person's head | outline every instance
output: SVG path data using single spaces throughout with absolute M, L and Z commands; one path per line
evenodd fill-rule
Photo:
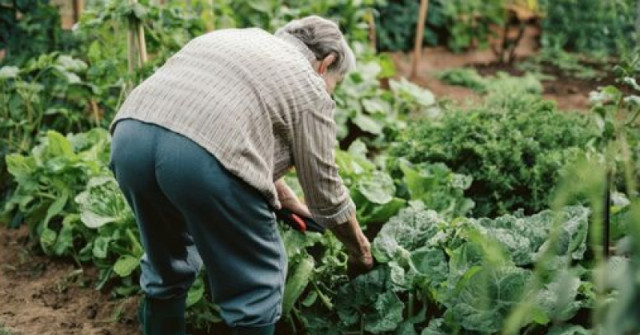
M 337 83 L 343 79 L 346 73 L 354 69 L 356 64 L 354 53 L 348 45 L 337 24 L 331 21 L 318 16 L 309 16 L 304 18 L 291 21 L 283 27 L 276 31 L 276 35 L 287 33 L 295 37 L 305 44 L 315 56 L 315 60 L 312 65 L 316 71 L 325 81 L 328 90 L 331 94 Z

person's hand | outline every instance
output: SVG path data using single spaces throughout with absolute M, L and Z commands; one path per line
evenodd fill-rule
M 348 254 L 347 271 L 347 275 L 352 278 L 370 271 L 374 265 L 374 260 L 371 251 L 371 246 L 369 241 L 363 233 L 354 214 L 347 222 L 331 227 L 331 230 L 334 234 L 344 245 Z
M 312 217 L 307 205 L 302 202 L 286 183 L 281 179 L 276 182 L 275 184 L 278 195 L 278 199 L 280 202 L 282 208 L 287 209 L 303 217 L 310 218 Z
M 365 244 L 362 248 L 362 251 L 358 253 L 354 253 L 350 252 L 349 254 L 347 266 L 347 276 L 352 279 L 371 270 L 374 265 L 374 260 L 370 250 L 370 245 L 367 239 Z
M 306 204 L 301 201 L 294 195 L 293 197 L 282 199 L 280 201 L 282 208 L 288 209 L 294 213 L 307 218 L 311 218 L 311 214 Z

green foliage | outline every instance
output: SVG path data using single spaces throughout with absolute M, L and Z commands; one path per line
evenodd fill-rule
M 464 194 L 477 204 L 472 213 L 477 216 L 493 216 L 521 209 L 530 214 L 546 208 L 549 202 L 549 197 L 566 163 L 573 161 L 584 145 L 598 133 L 597 128 L 588 118 L 575 114 L 558 112 L 553 104 L 534 95 L 521 93 L 512 93 L 514 86 L 507 84 L 504 88 L 488 95 L 484 105 L 467 111 L 455 109 L 445 112 L 438 121 L 428 120 L 417 123 L 404 134 L 391 150 L 392 155 L 403 157 L 414 163 L 444 163 L 455 172 L 473 177 L 473 181 Z
M 382 1 L 378 0 L 350 1 L 344 0 L 327 0 L 323 1 L 303 0 L 263 0 L 257 1 L 251 0 L 231 1 L 227 0 L 217 2 L 219 20 L 223 22 L 223 27 L 259 27 L 272 32 L 293 19 L 311 15 L 320 15 L 331 19 L 338 23 L 350 41 L 366 42 L 369 34 L 367 23 L 368 19 L 372 14 L 371 6 Z
M 406 127 L 406 122 L 413 118 L 437 114 L 438 110 L 434 96 L 431 92 L 403 79 L 399 81 L 390 79 L 390 90 L 383 89 L 377 79 L 383 74 L 389 76 L 395 74 L 395 69 L 384 68 L 388 64 L 385 58 L 379 58 L 371 61 L 360 62 L 357 70 L 349 74 L 336 90 L 333 96 L 336 102 L 337 109 L 334 117 L 338 126 L 338 139 L 345 139 L 349 133 L 353 131 L 352 126 L 364 132 L 363 138 L 369 138 L 369 145 L 380 147 L 392 140 L 401 131 Z
M 0 50 L 5 49 L 5 57 L 0 61 L 0 65 L 20 65 L 28 60 L 41 54 L 46 54 L 56 51 L 66 51 L 76 46 L 76 43 L 72 37 L 70 31 L 62 29 L 58 8 L 50 5 L 48 0 L 1 0 L 0 5 Z
M 133 286 L 131 276 L 137 268 L 142 251 L 134 218 L 107 166 L 110 143 L 106 129 L 96 128 L 88 132 L 65 137 L 51 130 L 28 155 L 12 154 L 6 157 L 8 169 L 17 184 L 16 189 L 5 205 L 2 216 L 7 217 L 13 214 L 29 224 L 32 237 L 38 240 L 43 251 L 48 255 L 73 257 L 78 262 L 92 262 L 100 270 L 99 288 L 108 281 L 121 276 L 123 285 L 115 289 L 117 294 L 128 295 L 137 291 L 137 285 Z
M 473 47 L 487 48 L 490 37 L 494 35 L 491 28 L 492 24 L 499 26 L 504 23 L 506 1 L 502 0 L 483 1 L 479 0 L 436 0 L 430 2 L 425 26 L 424 43 L 430 45 L 445 44 L 451 49 L 457 52 Z M 414 47 L 416 25 L 417 27 L 419 1 L 409 0 L 390 1 L 377 7 L 379 13 L 376 17 L 376 29 L 378 40 L 378 49 L 383 50 L 408 50 Z
M 479 74 L 475 68 L 452 68 L 454 69 L 444 70 L 437 75 L 438 79 L 448 84 L 465 87 L 469 88 L 479 93 L 492 93 L 496 95 L 506 91 L 510 95 L 524 94 L 528 93 L 535 94 L 540 94 L 544 91 L 541 83 L 535 75 L 528 73 L 521 77 L 515 77 L 503 72 L 499 72 L 494 76 L 488 76 L 484 77 Z
M 494 219 L 471 219 L 445 220 L 434 211 L 425 209 L 421 202 L 413 202 L 385 224 L 374 240 L 372 247 L 376 260 L 381 264 L 372 271 L 341 286 L 334 294 L 332 307 L 335 311 L 324 323 L 336 323 L 335 330 L 348 331 L 362 328 L 371 334 L 417 334 L 421 328 L 423 334 L 457 334 L 471 332 L 479 334 L 491 334 L 499 332 L 512 309 L 522 304 L 521 299 L 526 297 L 535 307 L 537 316 L 527 320 L 526 325 L 544 325 L 553 320 L 560 324 L 576 315 L 579 309 L 589 306 L 589 297 L 578 294 L 579 290 L 590 293 L 581 276 L 576 273 L 565 273 L 563 268 L 551 269 L 549 284 L 536 289 L 532 285 L 534 276 L 530 268 L 536 262 L 535 257 L 551 249 L 556 258 L 582 259 L 585 250 L 589 210 L 583 207 L 567 207 L 556 213 L 545 211 L 530 217 L 508 215 Z M 324 315 L 317 308 L 301 308 L 302 316 L 312 325 L 317 315 Z M 556 245 L 548 244 L 557 221 L 563 236 Z M 432 316 L 428 326 L 424 307 L 435 305 L 442 311 Z M 525 259 L 511 251 L 523 247 L 522 254 L 530 253 Z M 318 334 L 328 329 L 306 328 L 310 334 Z M 565 281 L 569 283 L 571 289 L 566 289 Z
M 573 51 L 597 56 L 610 55 L 617 55 L 626 50 L 630 50 L 637 41 L 638 36 L 634 36 L 637 13 L 637 0 L 544 0 L 540 2 L 545 13 L 542 23 L 542 44 L 545 48 L 560 49 L 567 49 Z
M 581 58 L 578 54 L 571 53 L 558 49 L 544 48 L 537 54 L 516 65 L 518 69 L 529 72 L 533 72 L 547 79 L 557 79 L 551 74 L 545 74 L 545 66 L 550 66 L 555 68 L 565 75 L 583 80 L 598 79 L 605 74 L 601 71 L 596 69 L 596 67 L 606 67 L 605 63 L 592 59 L 588 60 L 593 64 L 589 65 L 585 63 L 585 59 Z
M 593 94 L 596 123 L 578 115 L 557 112 L 554 105 L 540 99 L 541 83 L 533 76 L 518 78 L 502 74 L 484 78 L 469 70 L 452 71 L 442 76 L 454 84 L 467 85 L 485 95 L 486 103 L 468 111 L 449 109 L 441 113 L 432 94 L 407 81 L 389 81 L 389 91 L 382 88 L 378 79 L 394 76 L 391 59 L 374 55 L 361 43 L 353 43 L 361 64 L 336 91 L 336 119 L 346 151 L 335 152 L 341 175 L 357 206 L 357 216 L 367 230 L 380 228 L 371 245 L 378 264 L 373 271 L 351 280 L 345 276 L 347 256 L 340 242 L 331 235 L 303 234 L 285 227 L 281 231 L 290 265 L 284 296 L 284 319 L 309 334 L 367 333 L 378 334 L 505 334 L 546 332 L 554 335 L 637 332 L 638 292 L 639 211 L 636 186 L 640 137 L 637 130 L 640 57 L 625 59 L 616 70 L 626 88 L 607 87 Z M 144 0 L 134 6 L 118 0 L 90 6 L 72 37 L 83 42 L 66 54 L 58 53 L 61 43 L 34 58 L 32 53 L 44 50 L 38 39 L 25 53 L 9 55 L 13 65 L 0 68 L 3 155 L 16 186 L 2 211 L 5 218 L 29 223 L 31 234 L 45 253 L 95 265 L 99 271 L 99 288 L 114 287 L 112 294 L 121 297 L 139 292 L 137 279 L 142 252 L 134 217 L 107 166 L 109 137 L 102 127 L 67 137 L 59 133 L 106 126 L 131 85 L 141 81 L 191 38 L 214 27 L 210 19 L 215 15 L 217 27 L 256 25 L 272 30 L 292 18 L 314 13 L 337 18 L 352 42 L 366 42 L 372 1 L 217 1 L 213 2 L 195 0 L 158 6 Z M 426 29 L 445 29 L 445 35 L 427 34 L 427 38 L 445 36 L 450 47 L 457 50 L 484 43 L 489 35 L 488 26 L 502 21 L 503 9 L 500 1 L 433 1 Z M 615 177 L 615 186 L 626 193 L 612 192 L 616 249 L 626 256 L 601 260 L 596 245 L 601 239 L 602 197 L 605 192 L 605 166 Z M 193 326 L 210 331 L 211 324 L 221 321 L 218 308 L 208 300 L 202 273 L 187 295 L 188 319 Z M 134 73 L 128 73 L 124 32 L 129 18 L 143 22 L 152 61 Z M 593 331 L 571 323 L 578 313 L 592 310 L 599 325 Z M 29 9 L 18 28 L 35 35 L 37 9 Z M 395 19 L 390 35 L 401 46 L 403 20 L 410 21 L 407 13 Z M 572 58 L 558 57 L 556 66 L 578 75 L 582 72 Z M 501 215 L 494 219 L 464 217 L 472 212 L 476 217 Z M 581 168 L 565 166 L 571 162 L 587 163 Z M 0 0 L 0 26 L 6 9 Z M 579 202 L 591 207 L 564 207 Z M 392 18 L 383 13 L 379 20 Z M 40 138 L 34 148 L 32 138 Z
M 452 85 L 466 87 L 471 89 L 477 92 L 482 93 L 486 92 L 487 88 L 487 79 L 481 76 L 475 69 L 471 68 L 454 68 L 442 71 L 437 74 L 437 79 L 445 83 Z
M 428 208 L 436 210 L 443 215 L 450 217 L 464 216 L 474 206 L 473 202 L 465 198 L 463 193 L 471 184 L 471 177 L 452 173 L 444 164 L 425 164 L 413 165 L 405 161 L 399 162 L 401 170 L 395 180 L 383 167 L 379 167 L 366 157 L 367 152 L 365 145 L 357 139 L 350 147 L 348 151 L 336 151 L 336 160 L 342 179 L 350 190 L 351 196 L 356 205 L 358 219 L 364 225 L 371 223 L 384 223 L 395 214 L 411 200 L 419 200 L 426 204 Z M 380 157 L 383 162 L 385 157 Z
M 30 155 L 13 154 L 6 156 L 8 170 L 17 184 L 17 188 L 7 202 L 3 211 L 5 217 L 19 211 L 30 225 L 31 235 L 38 236 L 44 233 L 48 238 L 41 242 L 45 251 L 51 251 L 46 243 L 51 242 L 58 234 L 57 229 L 49 226 L 53 221 L 59 230 L 66 215 L 75 212 L 76 207 L 72 199 L 84 189 L 89 178 L 105 173 L 104 161 L 108 158 L 108 148 L 109 144 L 106 131 L 102 129 L 95 129 L 87 133 L 71 136 L 67 138 L 56 132 L 50 131 L 40 139 L 40 144 L 32 149 Z M 71 250 L 63 249 L 57 254 L 68 254 Z
M 26 62 L 23 67 L 7 66 L 0 68 L 0 106 L 3 116 L 0 122 L 0 130 L 2 148 L 8 152 L 26 152 L 34 145 L 33 140 L 39 133 L 50 129 L 64 132 L 77 131 L 90 128 L 91 124 L 99 124 L 98 115 L 90 115 L 90 104 L 94 91 L 92 85 L 83 81 L 87 72 L 87 64 L 81 60 L 55 52 L 50 54 L 43 54 Z
M 14 335 L 15 333 L 7 329 L 4 324 L 0 324 L 0 335 Z

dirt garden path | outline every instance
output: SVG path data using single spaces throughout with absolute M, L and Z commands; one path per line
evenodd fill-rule
M 135 314 L 137 299 L 112 300 L 109 296 L 94 289 L 97 274 L 91 269 L 78 269 L 72 263 L 57 260 L 37 254 L 29 243 L 27 226 L 23 225 L 20 229 L 7 229 L 2 223 L 0 231 L 0 329 L 2 334 L 21 335 L 129 335 L 138 333 L 138 324 L 132 318 Z
M 454 53 L 444 47 L 430 47 L 423 50 L 422 56 L 419 67 L 418 77 L 413 79 L 414 82 L 430 90 L 440 99 L 450 99 L 457 102 L 473 104 L 477 103 L 482 99 L 479 95 L 470 89 L 458 86 L 448 85 L 436 79 L 436 73 L 448 69 L 462 67 L 475 67 L 481 75 L 493 75 L 500 70 L 517 76 L 524 74 L 516 68 L 517 62 L 532 56 L 538 51 L 538 44 L 539 28 L 530 25 L 526 30 L 524 36 L 515 53 L 517 61 L 510 65 L 497 64 L 497 56 L 489 49 L 471 51 L 459 54 Z M 597 80 L 584 80 L 568 77 L 552 69 L 550 73 L 555 76 L 557 80 L 541 81 L 544 88 L 544 97 L 556 101 L 560 110 L 574 110 L 585 111 L 589 109 L 589 93 L 599 87 L 613 83 L 614 79 L 610 76 Z M 390 54 L 395 63 L 400 77 L 409 77 L 411 70 L 411 54 L 397 53 Z

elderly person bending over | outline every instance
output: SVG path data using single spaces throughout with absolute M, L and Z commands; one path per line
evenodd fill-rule
M 184 334 L 185 297 L 203 262 L 207 271 L 214 302 L 220 307 L 221 316 L 236 334 L 271 334 L 280 315 L 287 265 L 286 254 L 276 226 L 274 209 L 285 208 L 325 225 L 344 243 L 350 258 L 350 266 L 363 272 L 372 267 L 371 247 L 355 219 L 355 206 L 341 180 L 334 159 L 336 128 L 332 117 L 335 105 L 330 96 L 335 85 L 355 64 L 354 56 L 335 23 L 316 16 L 290 22 L 273 35 L 259 29 L 229 29 L 206 34 L 191 41 L 129 95 L 112 124 L 112 145 L 111 168 L 136 217 L 145 251 L 141 261 L 141 286 L 146 296 L 140 314 L 145 334 Z M 307 203 L 302 204 L 281 178 L 294 165 Z

